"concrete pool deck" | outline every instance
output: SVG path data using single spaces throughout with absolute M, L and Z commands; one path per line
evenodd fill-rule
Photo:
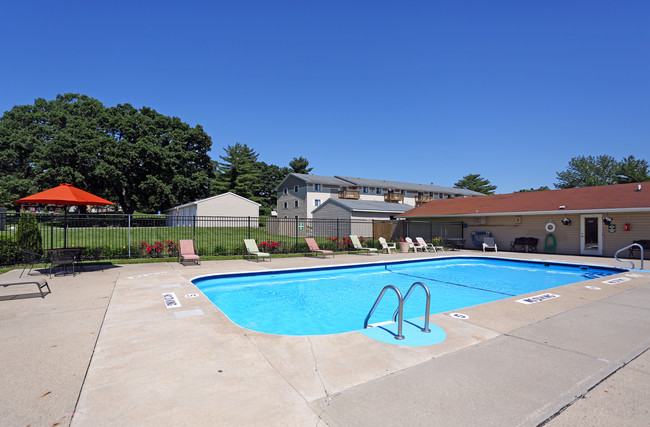
M 334 258 L 274 258 L 272 262 L 242 261 L 204 261 L 201 266 L 166 263 L 109 266 L 102 271 L 92 265 L 79 275 L 50 278 L 51 293 L 42 299 L 32 285 L 0 287 L 0 339 L 2 343 L 2 392 L 0 418 L 5 426 L 89 425 L 279 425 L 322 426 L 374 425 L 577 425 L 644 425 L 650 412 L 650 272 L 633 272 L 550 289 L 561 297 L 529 305 L 515 303 L 516 297 L 459 310 L 470 317 L 464 321 L 443 313 L 431 316 L 431 322 L 446 330 L 447 340 L 434 346 L 410 347 L 382 343 L 357 332 L 323 336 L 280 336 L 258 333 L 232 324 L 188 279 L 205 274 L 463 255 L 495 256 L 471 250 L 438 254 L 338 255 Z M 614 259 L 500 252 L 496 256 L 624 267 Z M 182 307 L 167 309 L 161 296 L 174 291 Z M 614 276 L 626 279 L 616 284 L 602 283 Z

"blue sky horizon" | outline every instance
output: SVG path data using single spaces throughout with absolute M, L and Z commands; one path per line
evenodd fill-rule
M 226 147 L 240 141 L 258 152 L 260 161 L 286 167 L 293 157 L 307 157 L 314 174 L 351 176 L 447 186 L 474 172 L 490 180 L 500 194 L 543 186 L 555 187 L 556 173 L 565 170 L 571 157 L 608 154 L 619 160 L 630 155 L 650 161 L 650 24 L 650 2 L 572 1 L 563 2 L 469 1 L 447 2 L 414 1 L 242 2 L 186 2 L 118 1 L 107 4 L 73 1 L 61 3 L 39 1 L 5 4 L 0 34 L 5 42 L 1 76 L 0 109 L 3 113 L 16 105 L 32 104 L 35 98 L 54 99 L 58 93 L 81 93 L 97 99 L 107 106 L 128 103 L 137 108 L 146 106 L 195 126 L 200 124 L 212 139 L 212 156 L 216 161 Z

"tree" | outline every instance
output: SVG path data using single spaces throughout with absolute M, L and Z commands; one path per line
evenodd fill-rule
M 117 200 L 125 213 L 132 213 L 136 210 L 155 212 L 209 195 L 209 185 L 215 174 L 208 154 L 212 140 L 199 125 L 193 128 L 178 119 L 165 116 L 148 107 L 138 110 L 128 104 L 107 108 L 98 101 L 85 95 L 66 94 L 49 101 L 38 98 L 33 106 L 19 106 L 4 114 L 0 120 L 0 157 L 7 166 L 8 179 L 0 185 L 0 203 L 6 204 L 15 199 L 66 182 L 108 199 Z
M 293 173 L 308 174 L 314 168 L 308 168 L 309 163 L 307 159 L 302 157 L 297 157 L 299 158 L 294 157 L 292 161 L 288 164 L 291 168 Z
M 258 183 L 255 188 L 255 196 L 257 196 L 262 206 L 261 211 L 261 215 L 270 215 L 271 211 L 276 208 L 277 202 L 277 193 L 276 189 L 278 185 L 291 170 L 286 167 L 281 167 L 263 162 L 258 162 L 259 176 Z
M 465 176 L 460 180 L 454 184 L 454 188 L 462 188 L 474 191 L 488 195 L 492 195 L 497 187 L 493 185 L 491 185 L 489 180 L 484 178 L 480 178 L 480 174 L 470 174 Z
M 650 181 L 650 176 L 648 172 L 648 162 L 645 160 L 637 159 L 632 155 L 631 155 L 619 162 L 616 172 L 616 179 L 617 183 L 629 183 Z
M 591 156 L 580 156 L 572 158 L 566 171 L 557 172 L 557 176 L 558 182 L 554 184 L 556 188 L 561 189 L 604 185 L 608 185 L 617 183 L 617 173 L 619 166 L 618 162 L 611 156 L 607 155 L 602 155 L 597 157 Z
M 536 189 L 534 188 L 527 189 L 523 189 L 516 192 L 528 192 L 543 191 L 547 191 L 551 189 L 547 186 L 540 186 L 540 187 Z
M 238 142 L 233 146 L 224 147 L 225 155 L 219 157 L 224 162 L 216 162 L 217 174 L 217 179 L 215 183 L 217 193 L 232 192 L 243 197 L 259 202 L 261 198 L 255 195 L 255 189 L 259 184 L 259 171 L 257 165 L 258 154 L 246 145 Z

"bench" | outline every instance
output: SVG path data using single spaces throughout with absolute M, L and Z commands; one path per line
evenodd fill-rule
M 635 244 L 638 244 L 642 246 L 645 254 L 646 251 L 650 251 L 650 240 L 637 240 L 632 242 Z M 635 252 L 640 252 L 640 250 L 637 246 L 633 246 L 629 248 L 629 256 L 630 258 L 634 257 Z
M 8 286 L 17 285 L 36 284 L 40 293 L 42 298 L 46 297 L 44 291 L 43 293 L 43 288 L 47 288 L 47 293 L 51 293 L 47 280 L 43 277 L 29 278 L 25 278 L 7 277 L 7 273 L 3 275 L 0 275 L 0 286 L 6 287 Z
M 517 237 L 511 244 L 511 251 L 532 252 L 537 252 L 538 239 L 533 237 Z

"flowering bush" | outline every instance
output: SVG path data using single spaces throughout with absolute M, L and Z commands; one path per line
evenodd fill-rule
M 343 238 L 327 238 L 328 242 L 331 242 L 336 245 L 337 249 L 340 251 L 345 251 L 352 250 L 353 248 L 352 242 L 350 238 L 346 237 L 341 237 Z M 364 237 L 359 236 L 359 241 L 363 244 L 365 241 Z
M 260 243 L 259 242 L 258 247 L 261 251 L 271 253 L 276 253 L 283 252 L 285 247 L 282 243 L 274 241 L 264 241 Z
M 164 245 L 162 242 L 155 241 L 152 246 L 145 241 L 134 244 L 134 245 L 141 255 L 148 257 L 155 258 L 178 256 L 178 245 L 174 242 L 170 240 L 167 240 Z

